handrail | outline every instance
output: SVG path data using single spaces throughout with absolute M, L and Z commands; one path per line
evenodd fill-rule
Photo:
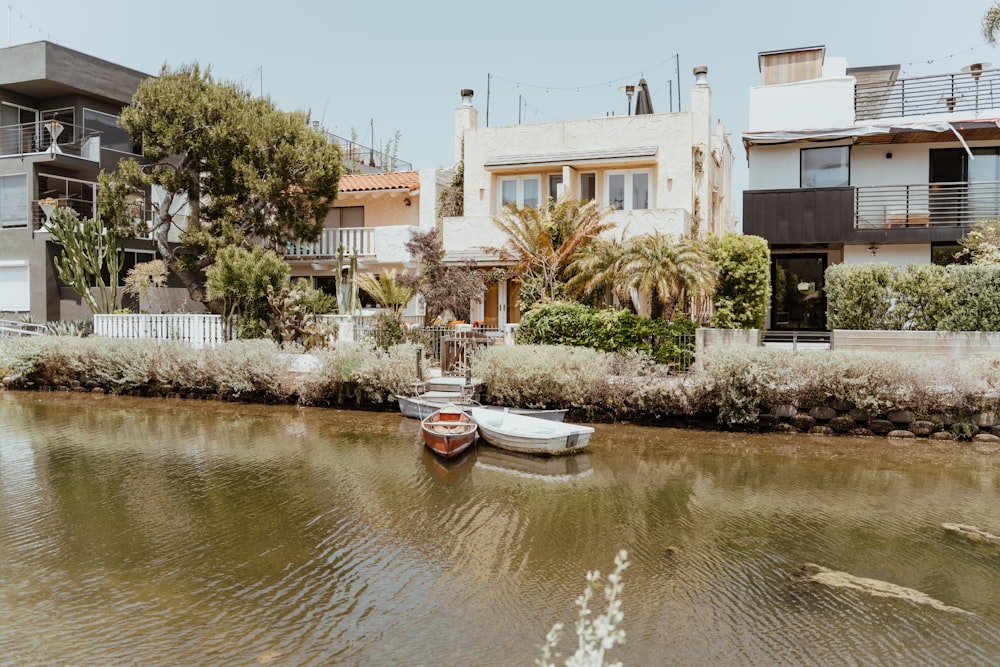
M 2 319 L 0 319 L 0 337 L 23 336 L 35 336 L 46 335 L 48 332 L 47 326 L 33 323 L 24 322 Z
M 856 187 L 855 229 L 951 226 L 968 226 L 980 219 L 1000 217 L 1000 181 L 982 182 L 956 182 L 869 186 Z
M 0 126 L 0 155 L 20 155 L 44 153 L 65 154 L 96 161 L 100 160 L 100 131 L 87 130 L 84 126 L 45 120 L 41 121 Z
M 977 72 L 964 72 L 899 79 L 894 81 L 859 83 L 855 84 L 855 120 L 865 120 L 941 114 L 966 114 L 972 118 L 982 109 L 997 109 L 1000 104 L 1000 69 L 990 69 Z

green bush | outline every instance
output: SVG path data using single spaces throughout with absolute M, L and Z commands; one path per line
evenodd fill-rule
M 717 287 L 713 298 L 714 310 L 711 321 L 712 327 L 732 329 L 764 329 L 766 312 L 771 299 L 770 270 L 770 255 L 766 240 L 756 236 L 727 233 L 713 243 L 710 258 L 717 270 Z
M 633 350 L 648 353 L 660 363 L 678 363 L 678 359 L 693 355 L 695 324 L 689 320 L 679 319 L 669 325 L 662 320 L 642 317 L 624 309 L 597 309 L 575 303 L 551 303 L 539 305 L 524 315 L 518 329 L 517 340 L 519 344 L 538 345 L 559 345 L 587 347 L 606 352 L 622 352 Z M 686 333 L 687 339 L 677 337 Z
M 886 263 L 854 265 L 839 264 L 828 267 L 825 273 L 825 290 L 828 301 L 828 325 L 833 329 L 864 330 L 886 329 L 888 322 L 888 316 L 891 304 L 891 288 L 896 278 L 896 268 Z
M 949 274 L 953 277 L 950 283 L 951 290 L 947 297 L 943 316 L 938 324 L 938 329 L 952 331 L 1000 331 L 1000 265 L 952 265 L 948 267 Z
M 935 330 L 948 312 L 947 297 L 954 285 L 955 274 L 945 267 L 934 265 L 910 265 L 905 269 L 896 273 L 892 288 L 893 303 L 884 328 L 892 330 Z

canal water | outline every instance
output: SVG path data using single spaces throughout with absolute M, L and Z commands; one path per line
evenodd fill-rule
M 627 643 L 608 654 L 628 665 L 1000 664 L 1000 548 L 964 540 L 942 529 L 943 522 L 967 524 L 1000 535 L 1000 452 L 986 445 L 726 434 L 599 424 L 586 454 L 554 460 L 522 458 L 483 447 L 447 465 L 422 448 L 418 424 L 396 414 L 84 395 L 5 392 L 0 401 L 0 663 L 19 665 L 531 665 L 552 623 L 567 623 L 560 650 L 572 653 L 577 599 L 589 570 L 610 571 L 617 550 L 630 552 L 622 599 Z M 866 589 L 809 584 L 794 576 L 805 563 L 922 592 L 940 604 L 874 595 Z

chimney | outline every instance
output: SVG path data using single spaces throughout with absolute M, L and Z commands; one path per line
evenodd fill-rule
M 698 66 L 693 69 L 693 73 L 695 77 L 695 86 L 708 86 L 707 78 L 708 68 L 707 66 Z
M 455 135 L 454 140 L 455 162 L 456 164 L 463 159 L 462 151 L 463 145 L 463 139 L 465 131 L 469 129 L 477 129 L 478 125 L 478 113 L 472 104 L 472 99 L 475 92 L 471 89 L 463 89 L 460 91 L 461 103 L 455 110 Z

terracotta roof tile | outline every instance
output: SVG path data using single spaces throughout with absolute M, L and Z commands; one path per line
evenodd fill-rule
M 403 189 L 414 191 L 419 189 L 419 173 L 415 171 L 405 172 L 360 174 L 351 174 L 343 176 L 339 181 L 339 192 L 357 192 L 387 190 L 399 190 Z

